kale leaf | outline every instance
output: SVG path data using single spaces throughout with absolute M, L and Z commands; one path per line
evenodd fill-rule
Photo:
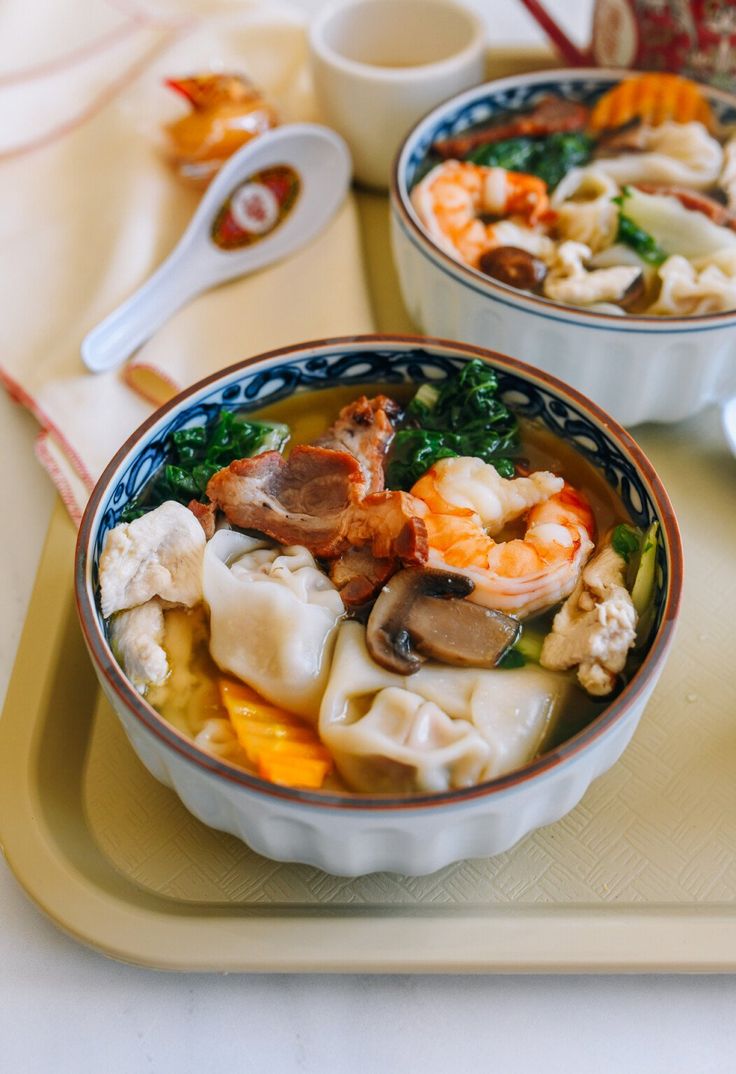
M 639 552 L 641 544 L 641 533 L 632 527 L 625 524 L 620 524 L 615 527 L 612 534 L 611 543 L 615 552 L 628 564 L 632 555 Z
M 289 438 L 288 426 L 277 423 L 265 423 L 244 420 L 231 411 L 223 410 L 205 425 L 180 429 L 171 434 L 166 445 L 167 453 L 166 462 L 143 491 L 142 495 L 125 506 L 120 521 L 129 522 L 171 499 L 187 505 L 193 499 L 206 500 L 205 490 L 209 479 L 218 471 L 236 459 L 249 457 L 264 450 L 280 450 Z
M 514 464 L 512 458 L 519 446 L 519 433 L 517 420 L 498 396 L 498 383 L 495 371 L 480 360 L 473 359 L 440 385 L 423 385 L 408 406 L 405 415 L 406 425 L 396 433 L 392 447 L 387 473 L 389 488 L 409 489 L 440 457 L 475 456 L 493 464 L 503 477 L 514 476 Z
M 510 170 L 534 175 L 544 180 L 549 189 L 553 189 L 571 168 L 587 163 L 591 156 L 594 142 L 590 136 L 580 132 L 556 132 L 545 137 L 516 137 L 481 146 L 471 152 L 466 159 L 482 165 L 502 167 Z

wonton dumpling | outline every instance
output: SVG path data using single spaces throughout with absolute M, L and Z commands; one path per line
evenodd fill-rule
M 614 242 L 618 228 L 618 206 L 611 200 L 619 194 L 619 188 L 613 179 L 595 167 L 571 169 L 558 185 L 551 199 L 551 203 L 557 214 L 556 231 L 562 239 L 583 243 L 594 252 L 604 249 Z
M 121 523 L 107 533 L 99 564 L 99 575 L 102 612 L 106 618 L 116 612 L 143 604 L 157 596 L 165 601 L 190 607 L 202 600 L 201 575 L 205 538 L 202 526 L 189 509 L 174 501 L 166 501 L 157 508 L 128 523 Z
M 331 672 L 320 711 L 319 732 L 323 742 L 329 748 L 344 779 L 356 790 L 371 792 L 441 791 L 477 784 L 523 765 L 535 754 L 550 723 L 570 688 L 568 679 L 532 666 L 516 670 L 456 668 L 430 663 L 408 678 L 388 672 L 373 662 L 366 648 L 364 628 L 355 622 L 345 622 L 340 628 Z
M 210 652 L 217 665 L 241 679 L 269 701 L 299 715 L 316 720 L 329 666 L 336 624 L 344 611 L 342 601 L 331 581 L 317 567 L 311 553 L 303 546 L 282 547 L 232 531 L 221 530 L 210 539 L 205 550 L 203 580 L 204 598 L 210 610 Z
M 138 691 L 143 693 L 149 685 L 161 685 L 169 674 L 168 658 L 163 647 L 164 635 L 164 618 L 161 600 L 154 598 L 141 605 L 118 613 L 110 620 L 110 636 L 111 646 L 125 673 Z
M 595 167 L 608 175 L 622 185 L 648 182 L 669 185 L 683 185 L 695 190 L 705 190 L 717 182 L 723 162 L 723 150 L 719 142 L 709 134 L 704 125 L 696 121 L 685 123 L 667 121 L 655 127 L 645 127 L 642 131 L 642 151 L 623 153 L 613 157 L 596 159 Z
M 675 256 L 668 258 L 659 268 L 661 287 L 656 301 L 646 312 L 650 314 L 669 316 L 686 316 L 699 315 L 736 309 L 736 248 L 732 248 L 692 262 L 683 257 Z
M 587 270 L 585 263 L 591 260 L 591 249 L 584 244 L 568 241 L 561 243 L 557 249 L 556 259 L 544 282 L 544 295 L 552 300 L 572 305 L 589 306 L 622 300 L 629 290 L 641 276 L 642 271 L 638 266 L 622 265 Z

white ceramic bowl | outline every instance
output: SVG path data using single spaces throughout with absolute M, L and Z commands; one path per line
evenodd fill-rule
M 505 850 L 530 831 L 564 816 L 580 799 L 591 782 L 615 762 L 630 739 L 664 665 L 678 610 L 682 579 L 682 555 L 677 525 L 665 492 L 652 467 L 631 437 L 582 396 L 545 374 L 497 354 L 446 341 L 405 337 L 369 336 L 316 342 L 249 359 L 190 388 L 153 415 L 115 455 L 94 490 L 82 521 L 77 548 L 75 585 L 78 609 L 86 642 L 101 686 L 141 760 L 156 778 L 173 788 L 190 811 L 207 825 L 232 833 L 269 858 L 304 862 L 339 875 L 357 875 L 381 869 L 420 876 L 462 858 L 488 856 Z M 645 526 L 658 518 L 663 538 L 658 560 L 656 629 L 643 663 L 618 696 L 582 732 L 517 771 L 481 785 L 458 791 L 401 798 L 300 791 L 275 786 L 202 751 L 155 712 L 129 683 L 112 654 L 99 605 L 96 568 L 106 532 L 118 522 L 124 505 L 136 496 L 163 459 L 162 442 L 173 428 L 200 423 L 223 407 L 254 408 L 301 390 L 311 391 L 334 384 L 365 385 L 439 379 L 471 358 L 481 358 L 497 369 L 503 398 L 519 413 L 541 421 L 592 462 L 619 493 L 637 525 Z
M 344 137 L 350 147 L 355 178 L 363 184 L 382 190 L 388 189 L 395 151 L 411 126 L 431 107 L 452 94 L 476 84 L 484 77 L 486 37 L 483 21 L 468 8 L 451 0 L 339 0 L 322 8 L 310 24 L 309 41 L 313 77 L 320 111 L 326 123 Z
M 403 296 L 411 318 L 426 333 L 465 341 L 511 353 L 575 386 L 626 426 L 648 421 L 675 422 L 736 392 L 736 311 L 680 318 L 612 315 L 563 306 L 505 285 L 454 260 L 429 238 L 412 206 L 409 195 L 415 175 L 432 143 L 499 114 L 526 108 L 539 97 L 551 93 L 578 101 L 591 102 L 622 78 L 619 70 L 575 69 L 514 76 L 475 87 L 438 106 L 411 130 L 395 161 L 391 192 L 392 245 Z M 717 116 L 725 123 L 736 123 L 736 97 L 705 86 L 701 87 Z

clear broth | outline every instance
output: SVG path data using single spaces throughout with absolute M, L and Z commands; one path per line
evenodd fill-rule
M 149 688 L 147 699 L 167 721 L 193 739 L 201 733 L 208 719 L 228 717 L 218 698 L 217 677 L 221 674 L 208 652 L 206 611 L 201 607 L 189 611 L 178 609 L 166 613 L 167 630 L 165 646 L 172 671 L 164 686 Z M 588 498 L 595 515 L 599 536 L 616 524 L 630 521 L 619 499 L 600 473 L 577 452 L 538 423 L 521 420 L 521 455 L 532 470 L 551 470 L 562 475 Z M 386 385 L 366 384 L 293 394 L 287 399 L 247 414 L 253 420 L 278 421 L 288 424 L 292 433 L 286 452 L 296 444 L 310 442 L 325 433 L 341 408 L 363 394 L 374 395 L 382 392 L 406 403 L 415 390 L 412 385 Z M 543 754 L 577 734 L 604 709 L 611 699 L 595 700 L 577 685 L 574 671 L 558 673 L 573 683 L 573 703 L 563 709 L 547 731 L 537 755 Z M 218 751 L 223 758 L 252 771 L 252 767 L 238 745 L 226 745 Z M 545 632 L 549 630 L 555 609 L 528 621 L 529 627 Z M 348 790 L 337 776 L 330 776 L 323 789 L 344 792 Z

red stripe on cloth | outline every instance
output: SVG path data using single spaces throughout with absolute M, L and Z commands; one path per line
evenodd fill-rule
M 199 24 L 199 19 L 193 19 L 168 32 L 168 37 L 151 47 L 140 59 L 136 61 L 118 78 L 113 81 L 90 105 L 75 116 L 39 137 L 0 152 L 0 162 L 26 155 L 55 142 L 83 125 L 107 105 L 141 73 L 153 59 L 191 31 Z
M 78 503 L 65 476 L 59 467 L 48 448 L 47 441 L 49 434 L 42 430 L 36 438 L 34 450 L 36 457 L 50 477 L 58 492 L 62 501 L 75 525 L 79 528 L 83 513 L 82 509 Z
M 94 486 L 95 480 L 87 469 L 81 458 L 74 449 L 59 428 L 48 416 L 33 397 L 0 365 L 0 382 L 14 401 L 26 407 L 46 431 L 52 434 L 67 455 L 71 465 L 85 485 L 91 490 Z
M 0 75 L 0 88 L 36 80 L 65 70 L 113 46 L 130 35 L 140 31 L 140 26 L 132 21 L 106 32 L 97 38 L 78 46 L 63 55 L 27 68 L 19 69 Z

